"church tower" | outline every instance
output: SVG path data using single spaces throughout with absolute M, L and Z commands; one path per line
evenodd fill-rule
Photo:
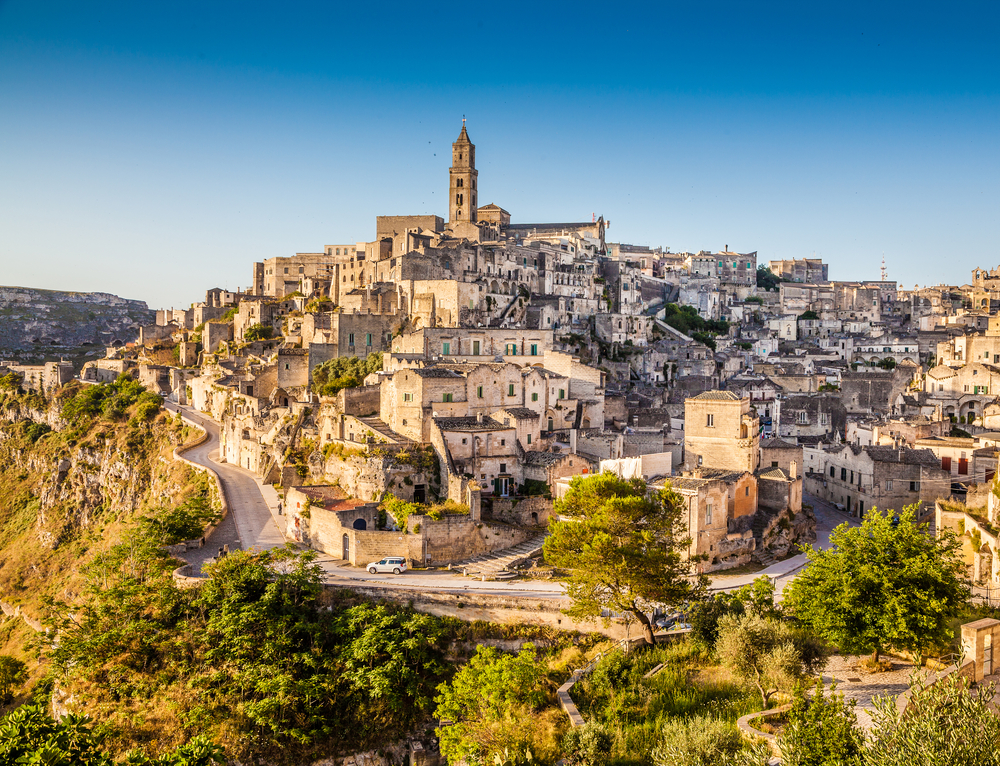
M 477 180 L 478 172 L 475 167 L 475 147 L 470 140 L 465 125 L 465 118 L 463 118 L 463 126 L 459 137 L 453 144 L 453 162 L 450 169 L 449 210 L 449 224 L 477 223 Z

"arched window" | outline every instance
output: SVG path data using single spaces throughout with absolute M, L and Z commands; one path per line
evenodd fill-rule
M 456 204 L 460 205 L 463 204 L 463 195 L 461 194 L 456 194 Z
M 461 189 L 464 185 L 464 179 L 460 178 L 458 178 L 456 182 L 456 186 Z

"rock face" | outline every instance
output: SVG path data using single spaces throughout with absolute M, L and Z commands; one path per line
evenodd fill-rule
M 156 318 L 145 302 L 125 299 L 107 293 L 86 293 L 51 291 L 17 287 L 0 287 L 0 358 L 19 358 L 57 354 L 64 351 L 78 351 L 81 347 L 92 346 L 99 348 L 136 340 L 139 326 L 151 324 Z

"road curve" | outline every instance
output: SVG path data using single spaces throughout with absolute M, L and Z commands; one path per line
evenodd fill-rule
M 209 437 L 205 442 L 181 453 L 184 458 L 216 473 L 223 485 L 229 506 L 229 514 L 208 539 L 204 548 L 190 551 L 183 557 L 199 571 L 202 564 L 217 554 L 220 548 L 227 546 L 232 550 L 266 549 L 282 545 L 285 541 L 274 517 L 276 513 L 265 498 L 259 482 L 253 473 L 237 466 L 217 461 L 219 446 L 219 426 L 215 421 L 189 407 L 181 407 L 167 402 L 164 407 L 173 412 L 180 412 L 188 420 L 203 428 Z

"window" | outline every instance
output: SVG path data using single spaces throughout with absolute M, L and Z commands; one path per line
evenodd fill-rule
M 536 393 L 532 393 L 531 397 L 531 401 L 533 402 L 537 402 L 538 400 L 538 394 Z
M 893 488 L 893 481 L 891 480 L 886 480 L 885 483 L 885 489 L 890 492 Z
M 507 472 L 507 467 L 506 463 L 502 463 L 501 462 L 499 471 L 502 475 L 503 474 Z
M 411 393 L 404 393 L 403 398 L 404 402 L 411 402 L 413 399 L 413 394 Z
M 916 481 L 910 481 L 909 483 L 909 487 L 911 492 L 915 492 L 919 491 L 919 483 Z
M 442 402 L 446 403 L 450 403 L 453 402 L 453 394 L 451 393 L 444 393 L 443 395 Z
M 463 438 L 461 443 L 464 445 L 467 444 L 467 438 Z
M 778 461 L 772 461 L 771 466 L 772 467 L 778 467 Z
M 560 399 L 564 399 L 565 397 L 565 390 L 563 389 L 559 389 L 559 393 L 558 398 Z
M 536 344 L 531 344 L 530 348 L 530 352 L 532 356 L 537 356 L 538 354 L 538 345 Z
M 464 179 L 460 178 L 458 178 L 456 182 L 456 186 L 461 189 L 464 185 Z
M 706 415 L 706 427 L 714 427 L 714 414 L 710 413 Z
M 808 424 L 809 420 L 807 411 L 797 411 L 797 423 L 802 424 Z
M 532 441 L 532 436 L 529 432 L 529 434 L 527 434 L 527 444 L 529 444 L 530 445 Z
M 480 355 L 480 341 L 476 340 L 477 341 L 473 341 L 473 355 Z
M 847 469 L 842 467 L 841 470 L 841 475 L 840 477 L 842 481 L 846 481 L 847 475 Z
M 372 344 L 372 334 L 367 332 L 366 337 L 366 346 L 371 346 Z
M 284 366 L 285 371 L 290 369 L 290 364 L 286 362 Z
M 500 442 L 501 446 L 505 446 L 505 439 L 501 439 Z
M 832 465 L 829 470 L 830 472 L 830 476 L 831 478 L 835 477 L 835 469 Z
M 820 413 L 820 425 L 829 425 L 829 413 Z
M 350 333 L 349 336 L 349 345 L 354 345 L 355 341 L 354 333 Z
M 442 347 L 442 352 L 445 356 L 450 354 L 450 342 L 445 341 L 447 342 L 443 342 Z
M 478 385 L 477 390 L 477 398 L 483 398 L 483 387 Z
M 748 486 L 746 487 L 745 488 L 745 496 L 749 497 L 749 486 Z
M 508 396 L 514 396 L 515 394 L 515 388 L 514 384 L 509 384 L 508 387 Z
M 713 503 L 706 503 L 705 516 L 705 524 L 708 525 L 712 524 L 713 507 Z

